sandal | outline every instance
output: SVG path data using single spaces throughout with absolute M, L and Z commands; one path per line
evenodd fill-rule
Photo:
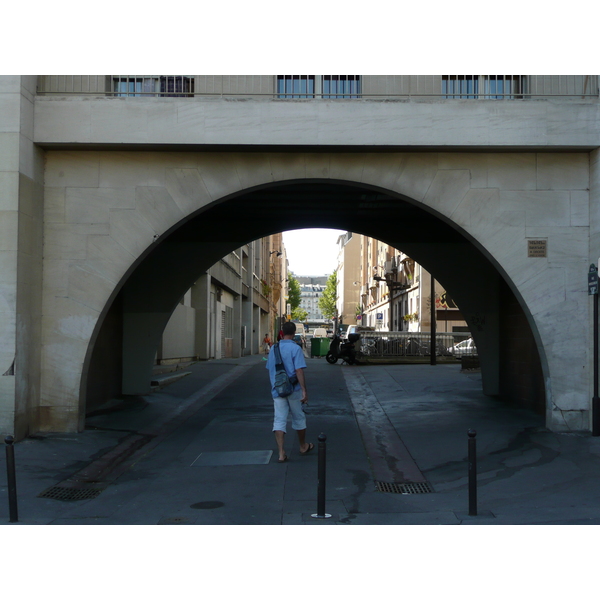
M 313 443 L 309 443 L 308 445 L 308 449 L 304 452 L 300 452 L 301 455 L 305 455 L 309 453 L 310 451 L 314 449 L 314 445 Z

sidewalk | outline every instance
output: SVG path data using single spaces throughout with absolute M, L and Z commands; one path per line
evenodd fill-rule
M 352 524 L 600 524 L 600 439 L 587 434 L 555 434 L 544 429 L 542 416 L 509 406 L 481 394 L 480 375 L 461 373 L 459 365 L 370 365 L 355 367 L 328 364 L 324 359 L 308 359 L 308 440 L 316 444 L 313 453 L 300 457 L 296 437 L 290 429 L 285 441 L 290 462 L 278 465 L 271 428 L 272 408 L 262 356 L 197 363 L 186 369 L 190 374 L 150 395 L 130 400 L 116 409 L 89 416 L 86 431 L 78 434 L 44 434 L 15 444 L 19 524 L 300 524 L 315 525 Z M 478 516 L 468 516 L 467 430 L 477 430 Z M 326 434 L 327 462 L 326 511 L 332 518 L 317 520 L 317 435 Z M 9 524 L 5 469 L 0 474 L 0 524 Z M 89 498 L 66 500 L 38 496 L 48 490 L 89 492 Z M 411 485 L 378 492 L 375 481 Z

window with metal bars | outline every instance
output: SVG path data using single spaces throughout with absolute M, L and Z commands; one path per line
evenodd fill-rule
M 515 75 L 442 75 L 442 95 L 447 99 L 513 99 L 522 93 L 522 87 L 523 77 Z
M 314 98 L 315 88 L 315 75 L 277 75 L 277 90 L 278 98 L 286 98 L 297 99 Z
M 141 97 L 148 96 L 171 97 L 183 97 L 192 96 L 194 91 L 194 78 L 189 76 L 113 76 L 112 80 L 113 84 L 113 95 L 119 97 Z
M 359 75 L 324 75 L 322 80 L 323 98 L 330 99 L 340 99 L 359 98 L 361 93 L 361 81 Z
M 360 98 L 361 92 L 361 77 L 357 75 L 277 75 L 277 98 L 290 99 L 306 99 L 310 98 L 341 99 Z

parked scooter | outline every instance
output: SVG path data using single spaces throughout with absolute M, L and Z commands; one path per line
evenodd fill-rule
M 355 344 L 360 338 L 360 334 L 350 334 L 348 337 L 348 341 L 342 342 L 341 338 L 336 334 L 333 338 L 329 350 L 326 356 L 327 363 L 334 364 L 340 359 L 346 362 L 350 365 L 357 363 Z

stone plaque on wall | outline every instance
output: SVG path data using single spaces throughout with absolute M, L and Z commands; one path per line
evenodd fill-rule
M 528 244 L 528 257 L 547 257 L 547 240 L 527 240 Z

